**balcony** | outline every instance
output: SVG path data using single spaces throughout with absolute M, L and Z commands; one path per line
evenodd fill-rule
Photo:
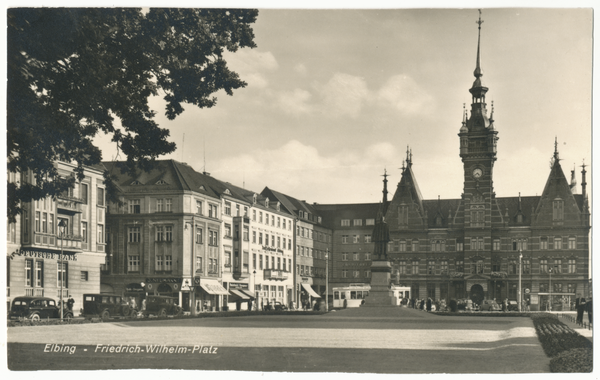
M 38 232 L 34 232 L 34 244 L 29 245 L 23 244 L 25 246 L 33 246 L 41 248 L 60 249 L 62 244 L 63 249 L 72 251 L 75 250 L 80 251 L 82 248 L 82 242 L 83 238 L 79 235 L 65 235 L 63 236 Z
M 288 277 L 284 271 L 282 270 L 265 269 L 263 272 L 264 274 L 264 279 L 267 280 L 286 280 Z
M 42 297 L 44 296 L 44 288 L 25 288 L 25 296 L 29 296 Z
M 56 202 L 57 210 L 68 213 L 80 213 L 82 212 L 80 204 L 84 201 L 82 199 L 78 198 L 63 196 L 59 195 Z

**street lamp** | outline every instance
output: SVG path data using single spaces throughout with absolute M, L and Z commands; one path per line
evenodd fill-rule
M 549 273 L 549 293 L 548 310 L 551 311 L 552 311 L 552 286 L 551 282 L 552 268 L 551 266 L 548 271 Z
M 327 248 L 325 256 L 326 264 L 326 283 L 325 302 L 325 311 L 328 312 L 328 248 Z
M 256 290 L 256 270 L 253 270 L 254 284 L 256 298 L 255 299 L 256 304 L 255 309 L 257 312 L 258 310 L 259 301 L 258 296 L 259 298 L 258 293 Z
M 60 297 L 59 295 L 60 301 L 60 320 L 63 321 L 63 312 L 64 308 L 63 301 L 63 292 L 64 274 L 65 276 L 63 265 L 63 248 L 64 236 L 66 225 L 65 219 L 60 219 L 58 226 L 60 231 L 61 241 L 61 249 L 59 259 L 58 261 L 60 278 Z
M 518 311 L 521 312 L 522 310 L 522 262 L 523 254 L 522 256 L 522 251 L 520 248 L 519 253 L 519 265 L 518 286 Z

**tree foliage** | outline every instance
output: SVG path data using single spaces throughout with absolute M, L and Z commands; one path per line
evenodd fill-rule
M 148 105 L 149 98 L 160 94 L 166 101 L 166 116 L 172 120 L 184 111 L 182 104 L 189 103 L 203 109 L 216 105 L 215 91 L 223 90 L 230 96 L 234 90 L 247 86 L 236 73 L 230 70 L 222 56 L 225 49 L 234 52 L 243 47 L 255 47 L 252 25 L 259 11 L 247 9 L 186 9 L 90 8 L 73 9 L 55 8 L 8 8 L 7 157 L 8 170 L 17 173 L 31 171 L 35 174 L 36 184 L 8 184 L 8 216 L 11 222 L 20 211 L 20 203 L 56 195 L 83 177 L 83 167 L 100 164 L 102 158 L 100 149 L 93 144 L 93 138 L 100 132 L 112 135 L 112 140 L 127 158 L 127 170 L 133 171 L 137 167 L 147 168 L 156 157 L 175 151 L 175 144 L 168 141 L 169 131 L 162 128 L 153 120 L 156 114 Z M 76 162 L 78 167 L 70 178 L 59 178 L 55 161 Z

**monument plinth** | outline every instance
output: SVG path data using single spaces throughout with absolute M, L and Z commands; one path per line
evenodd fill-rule
M 361 307 L 395 307 L 395 300 L 393 291 L 390 288 L 390 279 L 392 267 L 390 262 L 386 260 L 377 260 L 372 262 L 371 267 L 371 288 L 368 295 L 365 299 L 365 303 Z

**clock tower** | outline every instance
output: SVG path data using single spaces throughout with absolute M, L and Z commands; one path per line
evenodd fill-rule
M 459 135 L 460 141 L 460 154 L 463 164 L 464 176 L 463 197 L 465 227 L 486 228 L 491 228 L 491 220 L 492 200 L 494 196 L 493 185 L 493 165 L 496 159 L 497 133 L 494 127 L 492 102 L 492 111 L 489 117 L 485 98 L 488 88 L 483 85 L 482 78 L 483 74 L 480 62 L 481 25 L 483 21 L 479 15 L 478 26 L 478 39 L 476 65 L 474 72 L 475 80 L 469 91 L 472 96 L 470 118 L 465 108 L 463 115 L 463 120 Z

